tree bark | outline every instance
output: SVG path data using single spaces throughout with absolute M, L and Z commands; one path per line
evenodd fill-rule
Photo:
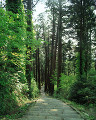
M 31 76 L 32 72 L 31 74 L 32 70 L 32 66 L 31 63 L 27 63 L 26 66 L 26 78 L 28 83 L 29 93 L 29 98 L 33 97 L 32 96 L 31 85 L 31 78 L 32 74 Z M 29 15 L 29 10 L 30 12 L 32 8 L 31 7 L 31 0 L 28 0 L 27 3 L 27 13 L 28 11 L 27 15 L 28 19 L 27 20 L 27 26 L 28 24 L 27 30 L 28 32 L 32 32 L 32 24 L 31 20 L 32 22 L 32 17 L 30 13 Z M 31 55 L 31 48 L 28 44 L 26 45 L 27 49 L 26 53 L 27 57 L 27 61 L 30 61 L 32 56 Z M 28 35 L 27 38 L 29 37 Z
M 37 59 L 38 57 L 37 61 L 38 59 L 37 65 L 38 63 L 38 85 L 39 91 L 41 89 L 41 85 L 40 74 L 40 64 L 39 51 L 39 47 L 37 50 Z
M 51 80 L 53 73 L 54 75 L 54 68 L 55 68 L 54 64 L 55 66 L 54 61 L 54 49 L 55 35 L 55 17 L 54 4 L 52 5 L 53 12 L 52 10 L 52 12 L 53 16 L 52 14 L 53 19 L 52 22 L 53 22 L 52 35 L 52 40 L 51 53 L 51 60 L 50 73 L 50 78 Z M 50 91 L 49 91 L 51 95 L 54 93 L 54 81 L 53 83 L 50 79 Z M 54 3 L 54 0 L 53 1 L 53 3 Z
M 58 25 L 58 68 L 57 81 L 57 88 L 59 88 L 60 84 L 60 80 L 62 68 L 62 0 L 58 0 L 59 4 L 59 12 Z

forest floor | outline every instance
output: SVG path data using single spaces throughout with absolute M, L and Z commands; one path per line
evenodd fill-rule
M 40 97 L 37 101 L 34 107 L 30 107 L 29 111 L 27 111 L 26 115 L 25 115 L 21 118 L 17 119 L 20 120 L 84 120 L 76 111 L 66 104 L 61 101 L 50 97 L 45 95 L 45 93 L 43 91 L 43 86 L 41 90 L 41 95 Z

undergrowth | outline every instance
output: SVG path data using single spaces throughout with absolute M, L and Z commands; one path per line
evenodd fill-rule
M 25 84 L 19 83 L 15 84 L 16 86 L 15 90 L 11 93 L 15 96 L 13 100 L 11 97 L 10 95 L 10 97 L 6 97 L 6 99 L 5 98 L 3 102 L 2 100 L 3 108 L 2 106 L 1 104 L 2 109 L 0 109 L 1 113 L 0 114 L 0 119 L 3 120 L 12 119 L 21 118 L 26 112 L 30 106 L 30 105 L 34 105 L 36 100 L 37 99 L 39 95 L 39 91 L 37 87 L 36 83 L 33 79 L 32 82 L 32 87 L 31 85 L 32 93 L 32 99 L 27 99 L 29 98 L 28 95 L 28 86 Z M 4 108 L 5 106 L 7 109 Z M 6 100 L 6 102 L 4 101 Z M 17 102 L 14 102 L 15 101 Z
M 61 74 L 60 81 L 60 85 L 58 90 L 57 85 L 54 87 L 54 97 L 55 97 L 74 107 L 78 110 L 79 110 L 82 115 L 83 116 L 85 120 L 96 120 L 96 71 L 92 70 L 91 69 L 88 73 L 87 79 L 86 80 L 83 76 L 82 79 L 82 81 L 77 80 L 76 76 L 72 75 L 68 76 L 63 74 Z
M 11 115 L 8 115 L 0 116 L 1 120 L 15 119 L 23 117 L 24 114 L 25 116 L 27 109 L 28 111 L 29 107 L 34 105 L 35 104 L 35 100 L 34 102 L 32 101 L 27 101 L 28 103 L 22 105 L 15 108 L 15 110 L 11 113 L 9 114 Z

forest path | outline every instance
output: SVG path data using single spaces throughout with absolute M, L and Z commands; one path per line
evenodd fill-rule
M 40 99 L 38 99 L 34 107 L 30 108 L 30 109 L 24 117 L 19 119 L 20 120 L 84 120 L 79 114 L 70 107 L 61 101 L 50 97 L 47 97 L 43 91 L 44 88 L 42 87 L 41 91 L 41 95 Z

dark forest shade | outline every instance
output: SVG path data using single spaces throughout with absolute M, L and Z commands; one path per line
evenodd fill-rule
M 22 9 L 20 8 L 21 6 L 21 0 L 6 0 L 7 5 L 7 9 L 8 11 L 12 11 L 14 13 L 18 13 L 18 10 Z
M 77 63 L 77 72 L 76 70 L 77 79 L 78 83 L 77 81 L 73 86 L 73 91 L 75 92 L 71 93 L 71 95 L 72 99 L 78 102 L 81 102 L 82 103 L 86 101 L 86 100 L 83 99 L 83 96 L 84 94 L 77 92 L 81 90 L 79 89 L 82 89 L 82 91 L 88 86 L 86 86 L 88 71 L 90 70 L 91 66 L 91 50 L 92 44 L 91 35 L 91 31 L 93 27 L 95 21 L 93 12 L 91 8 L 92 4 L 93 6 L 94 1 L 86 0 L 82 0 L 78 1 L 78 0 L 77 1 L 71 0 L 71 1 L 73 4 L 73 14 L 74 18 L 73 19 L 73 23 L 75 23 L 75 28 L 77 31 L 78 42 L 78 46 L 79 50 L 78 48 Z M 75 86 L 77 87 L 75 90 Z M 78 97 L 81 96 L 81 98 Z M 77 19 L 74 19 L 75 18 Z

